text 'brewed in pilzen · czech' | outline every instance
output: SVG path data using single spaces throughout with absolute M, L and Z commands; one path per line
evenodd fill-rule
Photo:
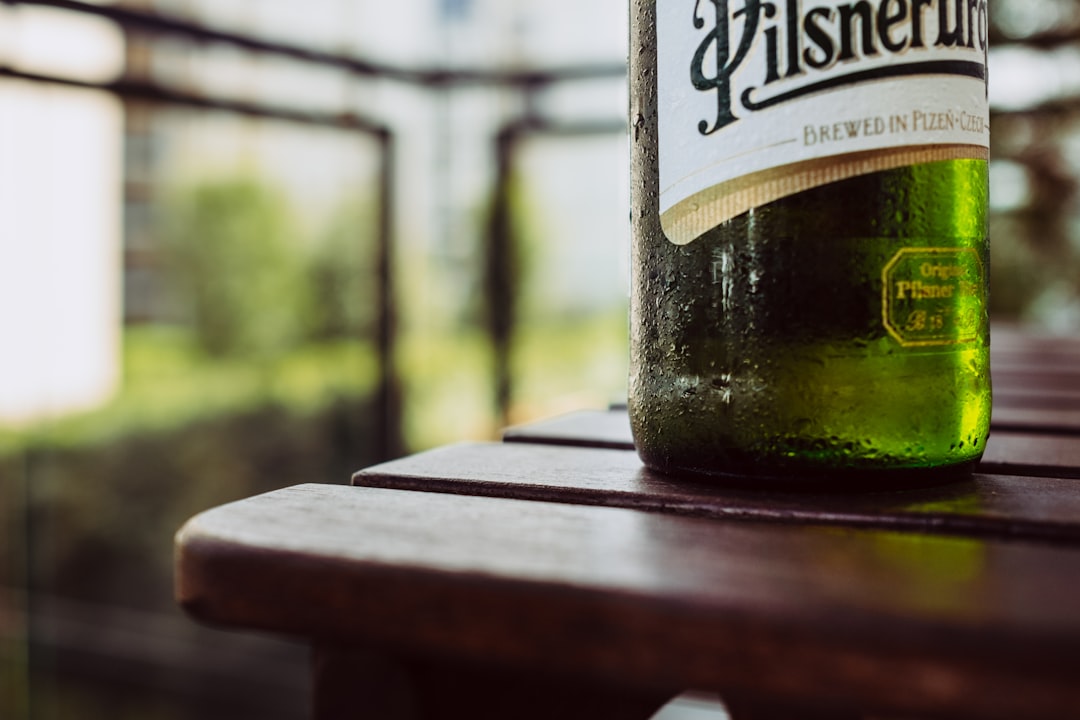
M 862 138 L 909 132 L 951 132 L 958 131 L 979 135 L 988 133 L 989 127 L 986 118 L 963 111 L 929 111 L 915 110 L 908 113 L 847 119 L 830 123 L 804 126 L 802 134 L 803 145 L 808 147 L 821 144 L 854 140 Z

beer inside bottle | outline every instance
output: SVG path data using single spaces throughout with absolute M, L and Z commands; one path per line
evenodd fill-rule
M 838 2 L 833 0 L 631 0 L 632 265 L 630 414 L 636 446 L 645 464 L 662 471 L 741 477 L 920 480 L 969 472 L 986 445 L 991 405 L 988 326 L 986 4 L 964 0 Z

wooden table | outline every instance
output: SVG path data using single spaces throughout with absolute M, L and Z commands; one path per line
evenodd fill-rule
M 668 699 L 686 689 L 717 690 L 735 718 L 1080 718 L 1080 343 L 998 331 L 994 343 L 995 412 L 986 457 L 970 481 L 918 490 L 853 493 L 755 493 L 673 480 L 644 470 L 632 450 L 624 411 L 585 412 L 509 431 L 502 443 L 454 445 L 357 472 L 352 487 L 317 484 L 297 486 L 210 510 L 190 520 L 177 536 L 178 601 L 197 619 L 221 626 L 304 636 L 313 642 L 314 718 L 647 718 Z

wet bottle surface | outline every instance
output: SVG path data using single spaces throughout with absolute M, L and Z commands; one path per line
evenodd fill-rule
M 856 485 L 890 479 L 902 482 L 967 472 L 981 455 L 988 435 L 991 402 L 988 323 L 985 306 L 987 274 L 987 165 L 984 159 L 958 159 L 910 165 L 832 182 L 755 207 L 719 224 L 687 244 L 674 244 L 663 234 L 658 197 L 658 168 L 655 3 L 633 0 L 631 59 L 632 220 L 633 254 L 630 414 L 637 450 L 646 464 L 662 471 L 714 476 L 851 479 Z

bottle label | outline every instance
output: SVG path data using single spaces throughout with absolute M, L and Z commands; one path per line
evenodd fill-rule
M 989 114 L 986 82 L 987 0 L 658 0 L 656 8 L 660 210 L 662 227 L 672 243 L 686 244 L 723 222 L 757 206 L 837 180 L 923 162 L 989 156 Z
M 884 324 L 890 335 L 905 347 L 928 347 L 969 343 L 978 340 L 985 305 L 985 282 L 983 266 L 977 251 L 970 248 L 942 248 L 910 247 L 899 250 L 883 269 L 882 307 Z

